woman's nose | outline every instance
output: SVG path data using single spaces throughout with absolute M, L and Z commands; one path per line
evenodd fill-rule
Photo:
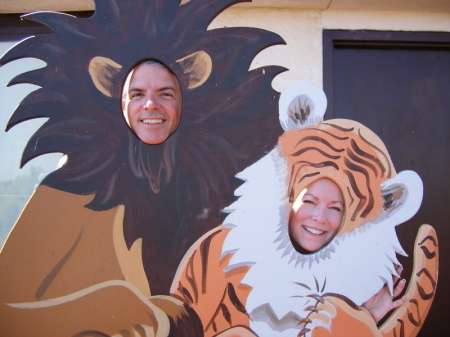
M 321 223 L 325 222 L 326 218 L 326 211 L 324 207 L 318 206 L 317 207 L 316 206 L 312 215 L 313 220 L 317 221 L 317 222 Z

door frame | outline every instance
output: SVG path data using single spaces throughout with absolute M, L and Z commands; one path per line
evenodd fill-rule
M 326 115 L 328 119 L 335 118 L 333 109 L 334 81 L 333 77 L 334 71 L 334 50 L 342 48 L 357 48 L 390 49 L 436 50 L 450 50 L 450 32 L 415 32 L 393 31 L 350 30 L 323 30 L 322 39 L 323 37 L 323 88 L 328 100 L 328 105 Z

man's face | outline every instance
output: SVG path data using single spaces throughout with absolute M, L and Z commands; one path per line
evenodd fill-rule
M 133 72 L 126 95 L 122 103 L 122 107 L 126 121 L 130 127 L 143 142 L 149 144 L 159 144 L 165 141 L 177 128 L 180 122 L 182 102 L 182 95 L 180 86 L 176 77 L 166 69 L 158 65 L 140 64 Z

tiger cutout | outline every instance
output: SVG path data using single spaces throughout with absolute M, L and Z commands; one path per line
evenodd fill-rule
M 267 155 L 237 175 L 245 183 L 234 192 L 240 198 L 224 210 L 228 215 L 222 225 L 206 234 L 189 250 L 178 270 L 171 291 L 196 311 L 202 321 L 205 336 L 295 336 L 314 337 L 337 336 L 416 336 L 430 308 L 436 290 L 438 271 L 438 250 L 436 233 L 430 225 L 423 225 L 417 235 L 414 256 L 414 270 L 406 290 L 407 302 L 395 310 L 380 327 L 362 304 L 372 297 L 385 285 L 394 293 L 394 279 L 399 277 L 394 265 L 399 265 L 396 254 L 406 255 L 397 238 L 395 227 L 411 218 L 419 209 L 422 201 L 423 187 L 420 177 L 413 171 L 396 172 L 386 147 L 376 134 L 358 122 L 342 119 L 322 120 L 326 107 L 326 97 L 322 90 L 311 82 L 298 81 L 282 93 L 279 102 L 280 122 L 285 132 L 279 139 L 278 145 Z M 288 231 L 289 215 L 295 200 L 304 188 L 319 178 L 329 178 L 339 186 L 344 200 L 344 215 L 337 234 L 328 245 L 314 253 L 302 254 L 293 247 Z

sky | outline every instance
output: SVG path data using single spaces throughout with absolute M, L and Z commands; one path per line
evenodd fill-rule
M 23 72 L 45 66 L 45 62 L 36 59 L 28 58 L 27 59 L 17 60 L 0 67 L 0 171 L 0 181 L 11 180 L 20 175 L 28 175 L 32 166 L 39 167 L 46 173 L 49 173 L 57 167 L 58 162 L 62 155 L 60 154 L 48 154 L 34 159 L 25 165 L 23 169 L 20 169 L 20 162 L 23 150 L 28 140 L 34 133 L 47 119 L 43 118 L 23 122 L 15 126 L 6 133 L 5 130 L 7 123 L 15 109 L 23 98 L 29 93 L 38 88 L 37 86 L 28 84 L 20 84 L 9 87 L 6 86 L 10 80 L 17 75 Z M 14 42 L 0 42 L 0 56 L 16 43 Z M 0 228 L 0 247 L 13 224 L 12 222 L 7 228 Z M 27 198 L 27 196 L 17 195 L 3 195 L 0 191 L 0 203 L 5 198 Z M 4 216 L 0 213 L 0 219 Z M 39 177 L 43 178 L 45 174 Z

